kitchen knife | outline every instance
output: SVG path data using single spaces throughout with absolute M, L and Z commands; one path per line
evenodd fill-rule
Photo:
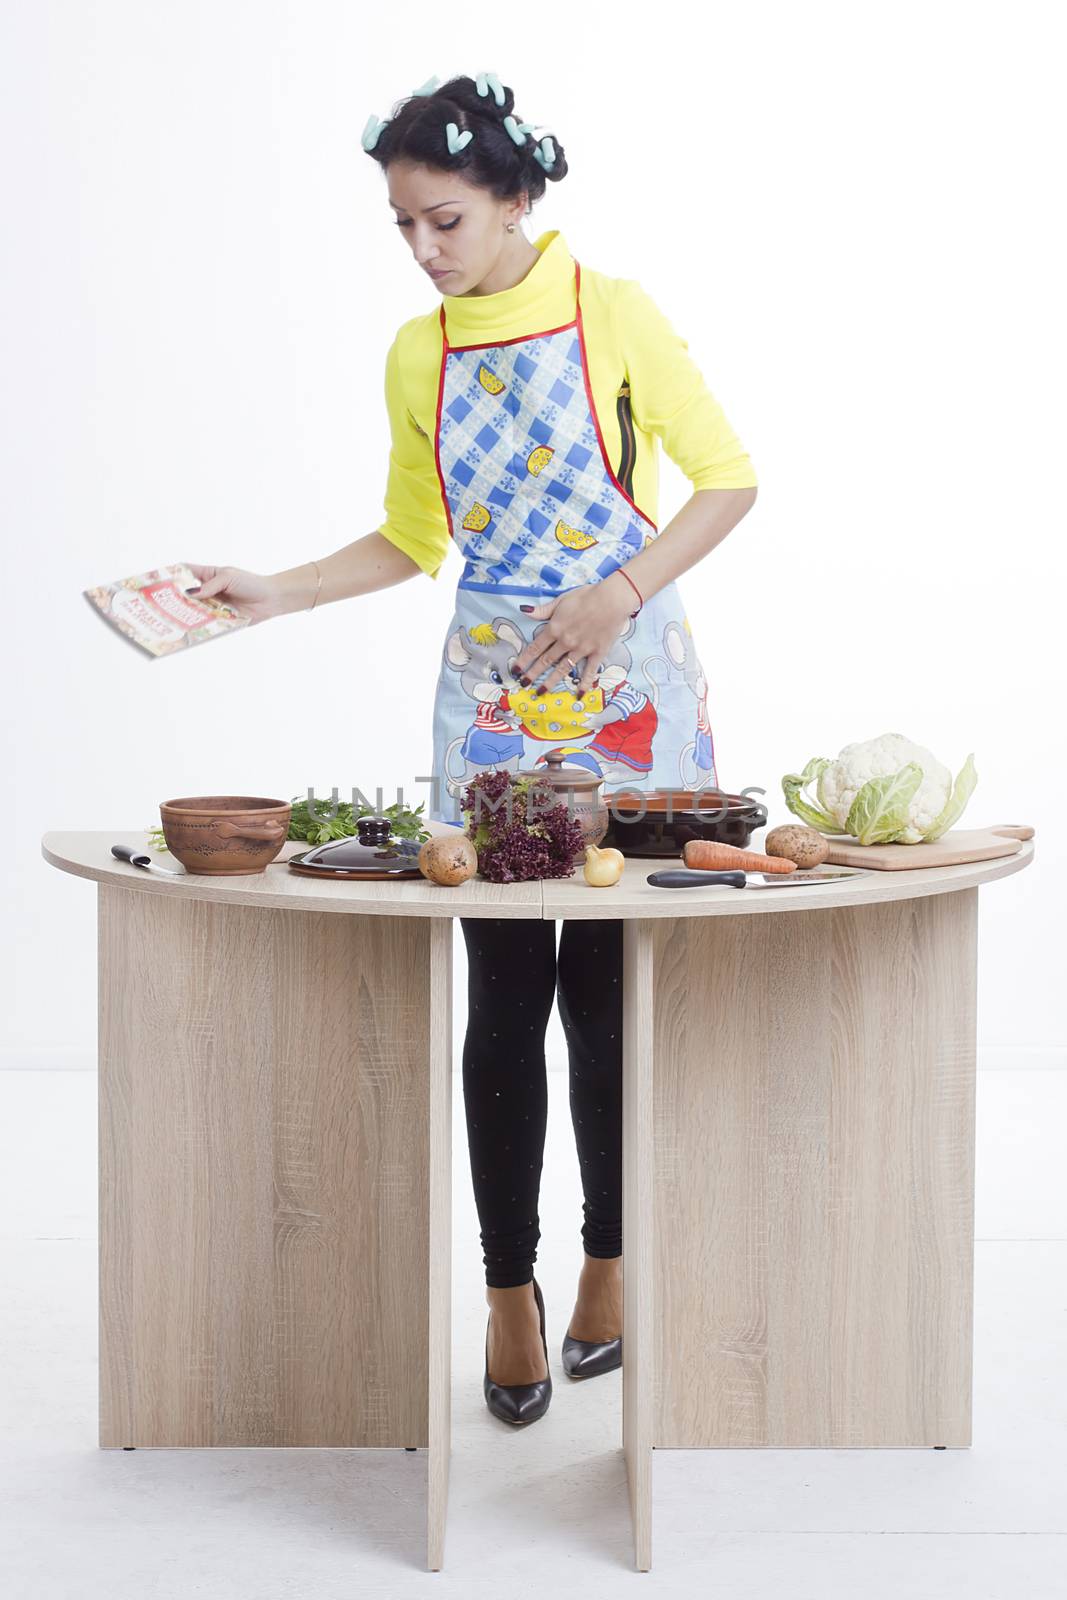
M 784 887 L 798 883 L 811 883 L 832 882 L 869 873 L 873 869 L 827 867 L 814 869 L 800 870 L 794 873 L 746 873 L 740 870 L 704 871 L 684 867 L 657 871 L 649 874 L 646 880 L 650 885 L 669 888 L 716 884 L 724 884 L 740 888 L 766 889 Z
M 747 888 L 764 889 L 784 887 L 795 884 L 815 884 L 849 879 L 862 875 L 869 875 L 872 869 L 831 866 L 824 866 L 811 869 L 801 869 L 791 874 L 780 874 L 755 872 L 748 875 Z
M 111 846 L 111 853 L 116 857 L 126 861 L 135 866 L 167 876 L 186 876 L 185 872 L 166 868 L 154 862 L 149 855 L 143 852 L 138 852 L 128 845 L 116 844 Z

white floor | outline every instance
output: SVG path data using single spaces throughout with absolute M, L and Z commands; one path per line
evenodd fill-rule
M 11 1600 L 137 1595 L 138 1600 L 297 1600 L 424 1595 L 601 1597 L 632 1581 L 643 1594 L 741 1594 L 745 1600 L 877 1600 L 906 1593 L 910 1600 L 1063 1600 L 1067 1592 L 1067 1189 L 1063 1183 L 1067 1071 L 1006 1066 L 979 1070 L 974 1444 L 970 1450 L 827 1450 L 656 1451 L 653 1569 L 634 1573 L 620 1436 L 621 1372 L 573 1385 L 560 1371 L 559 1350 L 580 1266 L 580 1197 L 559 1029 L 554 1025 L 538 1280 L 544 1287 L 555 1392 L 548 1414 L 527 1430 L 511 1430 L 488 1415 L 481 1391 L 486 1302 L 466 1151 L 460 1078 L 454 1080 L 455 1139 L 453 1456 L 445 1568 L 424 1570 L 425 1454 L 399 1451 L 100 1451 L 96 1444 L 96 1075 L 90 1071 L 0 1071 L 2 1455 L 0 1459 L 0 1590 Z

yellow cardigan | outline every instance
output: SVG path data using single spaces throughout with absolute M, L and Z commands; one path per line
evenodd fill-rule
M 632 498 L 656 527 L 659 479 L 656 437 L 696 489 L 757 486 L 751 461 L 688 351 L 688 346 L 637 281 L 608 276 L 581 264 L 581 302 L 591 389 L 609 460 L 618 475 L 632 456 Z M 386 356 L 385 399 L 392 432 L 384 520 L 378 531 L 405 552 L 434 579 L 439 575 L 451 541 L 435 460 L 434 437 L 442 344 L 439 309 L 402 323 Z M 521 281 L 508 289 L 482 296 L 441 296 L 451 344 L 491 344 L 563 325 L 574 319 L 574 261 L 559 230 L 550 230 L 533 242 L 541 257 Z M 618 397 L 629 384 L 633 436 L 625 441 Z

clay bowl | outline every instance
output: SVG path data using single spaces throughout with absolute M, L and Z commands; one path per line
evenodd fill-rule
M 174 799 L 160 803 L 162 830 L 168 849 L 190 873 L 209 875 L 235 875 L 261 872 L 278 855 L 288 836 L 292 807 L 289 801 L 249 796 L 201 796 Z

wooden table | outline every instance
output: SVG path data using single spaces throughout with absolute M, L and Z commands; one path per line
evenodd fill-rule
M 662 1448 L 960 1446 L 970 1445 L 978 886 L 1028 866 L 1034 843 L 1005 858 L 936 869 L 871 873 L 847 883 L 773 890 L 648 887 L 655 861 L 629 860 L 619 885 L 596 891 L 575 878 L 501 886 L 476 879 L 452 890 L 419 881 L 320 883 L 288 871 L 283 855 L 259 876 L 160 878 L 111 857 L 111 843 L 145 846 L 144 832 L 45 833 L 41 853 L 55 867 L 98 882 L 100 1447 L 425 1447 L 428 1452 L 427 1567 L 443 1566 L 450 1438 L 452 917 L 625 918 L 623 1437 L 638 1570 L 651 1567 L 652 1450 Z

